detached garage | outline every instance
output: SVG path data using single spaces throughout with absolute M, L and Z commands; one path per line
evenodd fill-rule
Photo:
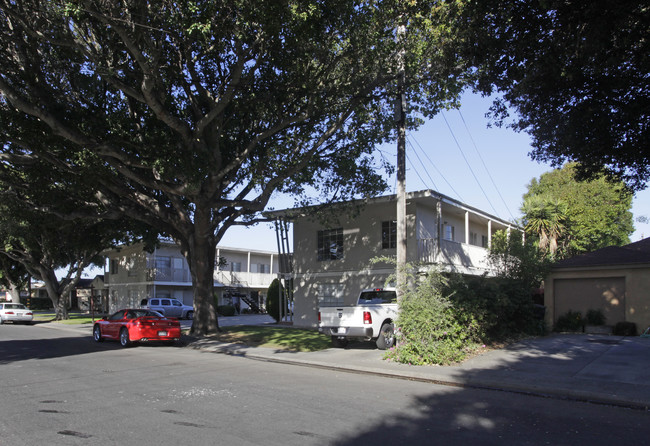
M 602 310 L 608 326 L 624 321 L 635 323 L 640 332 L 650 325 L 650 237 L 638 242 L 621 247 L 609 247 L 556 263 L 545 282 L 545 304 L 547 308 L 547 322 L 553 326 L 558 318 L 570 311 L 580 311 L 584 316 L 588 310 Z

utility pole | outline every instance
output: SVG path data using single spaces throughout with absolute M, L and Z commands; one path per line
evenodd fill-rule
M 398 82 L 397 95 L 395 107 L 395 117 L 397 128 L 397 192 L 396 229 L 396 279 L 397 297 L 399 302 L 406 281 L 405 273 L 406 263 L 407 236 L 406 225 L 406 170 L 405 166 L 406 152 L 406 106 L 405 83 L 405 56 L 404 39 L 406 31 L 406 27 L 403 23 L 399 23 L 397 28 L 396 35 L 398 50 L 397 62 L 398 66 Z

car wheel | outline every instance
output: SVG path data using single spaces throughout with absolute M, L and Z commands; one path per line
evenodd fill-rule
M 95 342 L 102 342 L 103 340 L 102 336 L 101 335 L 101 329 L 99 325 L 95 325 L 93 329 L 93 338 Z
M 127 347 L 131 345 L 131 342 L 129 338 L 129 333 L 127 328 L 122 328 L 120 332 L 119 340 L 122 347 Z
M 348 344 L 348 340 L 344 338 L 341 338 L 336 336 L 332 336 L 331 338 L 333 347 L 338 348 L 345 348 Z
M 394 326 L 392 323 L 386 323 L 381 326 L 380 333 L 376 341 L 377 348 L 381 350 L 385 350 L 393 347 L 395 343 Z
M 188 311 L 186 314 L 187 319 L 189 320 L 193 320 L 193 316 L 194 312 L 192 311 Z

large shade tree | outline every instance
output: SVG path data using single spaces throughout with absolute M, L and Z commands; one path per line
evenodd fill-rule
M 2 161 L 13 164 L 30 163 L 36 158 L 50 162 L 53 177 L 76 171 L 84 187 L 95 191 L 94 200 L 79 196 L 78 215 L 88 210 L 109 219 L 124 215 L 147 223 L 176 240 L 188 261 L 193 281 L 195 316 L 192 332 L 201 335 L 218 329 L 212 294 L 216 244 L 230 226 L 255 222 L 275 191 L 291 193 L 304 205 L 308 194 L 322 201 L 374 194 L 386 188 L 371 149 L 392 136 L 397 54 L 405 54 L 406 89 L 411 111 L 429 115 L 456 101 L 466 79 L 464 65 L 459 62 L 452 17 L 457 11 L 455 2 L 354 1 L 350 0 L 304 1 L 219 0 L 186 2 L 127 0 L 119 2 L 96 0 L 20 1 L 0 0 L 0 123 L 4 127 Z M 408 31 L 396 41 L 394 28 L 401 23 Z
M 582 176 L 597 176 L 604 170 L 612 176 L 623 179 L 632 189 L 644 189 L 650 177 L 650 28 L 650 11 L 647 0 L 596 0 L 586 1 L 548 0 L 479 0 L 469 2 L 466 11 L 467 27 L 473 43 L 470 47 L 473 59 L 481 66 L 479 90 L 499 96 L 492 111 L 497 123 L 510 123 L 516 130 L 527 131 L 532 137 L 532 158 L 559 167 L 570 161 L 579 162 L 578 173 Z M 513 109 L 517 116 L 507 117 Z
M 529 185 L 522 204 L 523 222 L 530 235 L 538 238 L 541 250 L 561 258 L 592 251 L 609 246 L 620 246 L 630 242 L 629 238 L 634 230 L 631 208 L 632 204 L 632 194 L 621 181 L 613 182 L 604 176 L 587 181 L 579 181 L 577 174 L 578 166 L 570 162 L 562 168 L 542 174 L 539 179 L 533 179 Z
M 30 277 L 24 265 L 0 253 L 0 285 L 7 289 L 9 292 L 10 300 L 13 302 L 20 302 L 20 294 L 21 290 L 29 289 Z
M 80 222 L 62 221 L 46 214 L 26 213 L 20 218 L 16 218 L 15 214 L 5 214 L 6 209 L 3 205 L 0 221 L 0 254 L 26 270 L 32 278 L 42 281 L 56 314 L 56 320 L 68 319 L 68 298 L 81 278 L 85 268 L 93 265 L 103 266 L 103 257 L 99 254 L 111 244 L 102 238 L 102 223 L 85 224 Z
M 155 238 L 155 231 L 151 231 L 148 226 L 126 219 L 106 220 L 92 215 L 89 209 L 83 219 L 69 218 L 79 211 L 77 202 L 68 198 L 69 188 L 74 184 L 74 175 L 61 176 L 54 182 L 49 181 L 48 164 L 42 161 L 29 163 L 21 168 L 16 168 L 7 163 L 0 164 L 0 264 L 2 279 L 10 279 L 14 283 L 17 279 L 28 275 L 42 282 L 55 310 L 57 320 L 68 319 L 68 298 L 80 279 L 85 268 L 93 265 L 103 266 L 102 251 L 118 244 L 132 241 L 136 238 L 151 246 Z M 75 193 L 82 194 L 78 188 Z
M 137 240 L 152 248 L 157 240 L 157 232 L 148 225 L 116 213 L 113 219 L 105 219 L 100 216 L 105 211 L 96 202 L 83 208 L 82 198 L 90 199 L 96 192 L 78 179 L 89 172 L 60 171 L 52 181 L 52 164 L 44 159 L 33 157 L 23 163 L 0 162 L 0 254 L 2 273 L 13 276 L 20 272 L 42 282 L 55 310 L 57 320 L 68 318 L 67 308 L 70 302 L 68 298 L 81 278 L 86 267 L 104 265 L 102 251 L 122 243 L 129 243 Z M 37 134 L 52 151 L 57 151 L 56 140 Z M 30 142 L 31 132 L 22 136 L 21 142 Z M 19 128 L 20 121 L 16 121 L 11 124 Z

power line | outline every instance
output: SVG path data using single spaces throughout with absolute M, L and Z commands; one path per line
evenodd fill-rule
M 412 143 L 411 143 L 409 139 L 407 139 L 407 141 L 413 150 L 413 152 L 416 156 L 420 164 L 424 169 L 428 178 L 430 180 L 434 190 L 437 190 L 437 186 L 436 186 L 435 182 L 429 173 L 429 171 L 425 166 Z M 422 181 L 425 185 L 427 184 L 423 181 Z M 419 173 L 418 176 L 420 176 Z
M 407 152 L 406 154 L 406 158 L 409 163 L 409 164 L 413 169 L 420 180 L 425 186 L 426 188 L 426 183 L 423 179 L 419 173 L 419 172 L 411 160 Z
M 409 143 L 416 153 L 417 155 L 416 147 L 414 146 L 412 141 L 414 141 L 417 146 L 438 174 L 457 197 L 460 201 L 464 201 L 460 194 L 458 193 L 444 175 L 437 167 L 420 144 L 413 134 L 409 134 L 408 139 Z M 433 181 L 432 182 L 434 186 L 434 190 L 440 192 Z M 424 169 L 428 172 L 426 168 Z M 426 185 L 427 184 L 423 182 Z
M 495 214 L 499 215 L 498 214 L 494 206 L 483 188 L 480 183 L 469 162 L 460 145 L 446 117 L 444 112 L 440 112 L 453 138 L 456 143 L 457 147 L 461 153 L 465 162 L 476 182 L 479 188 Z
M 468 127 L 460 109 L 457 109 L 466 130 L 473 145 L 477 154 L 483 165 L 493 186 L 500 198 L 503 204 L 511 217 L 512 221 L 516 221 L 516 220 L 505 201 L 491 174 L 479 151 L 477 146 L 471 133 Z

